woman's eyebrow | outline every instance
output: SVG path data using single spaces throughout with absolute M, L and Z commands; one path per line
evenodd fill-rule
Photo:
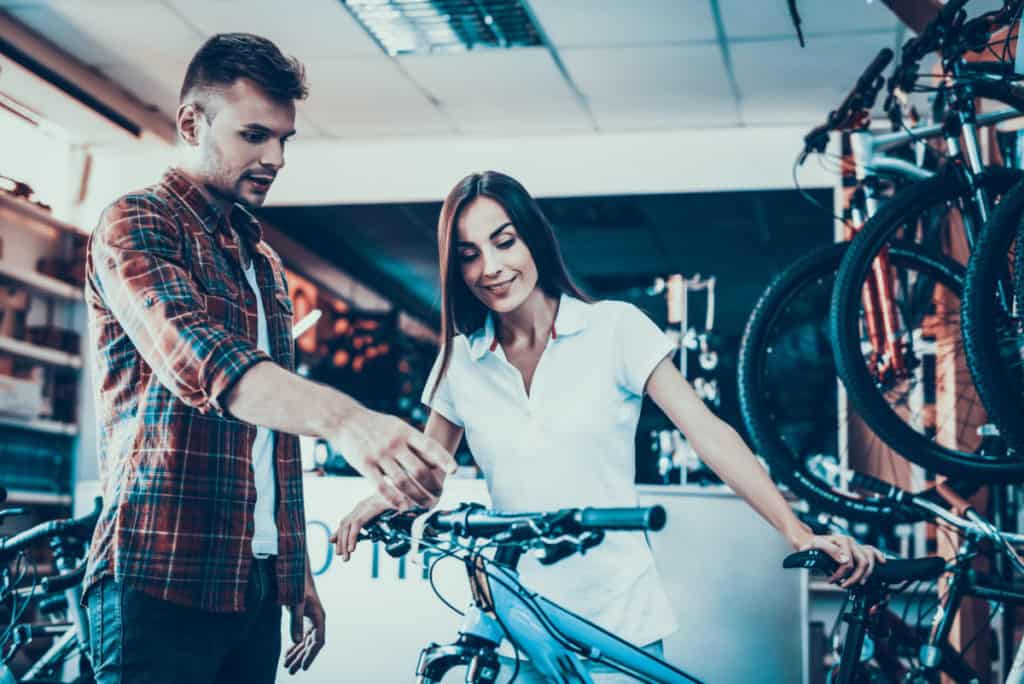
M 490 234 L 489 239 L 493 239 L 505 229 L 512 226 L 512 222 L 510 221 L 504 223 L 497 228 Z M 475 247 L 475 243 L 459 240 L 461 241 L 457 241 L 457 247 Z

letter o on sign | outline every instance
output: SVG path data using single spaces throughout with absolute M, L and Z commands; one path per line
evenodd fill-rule
M 332 531 L 323 521 L 307 521 L 307 546 L 309 553 L 311 571 L 314 576 L 319 576 L 326 572 L 329 568 L 333 559 L 332 546 L 329 541 Z M 323 556 L 322 561 L 320 558 L 318 549 L 322 550 Z M 322 541 L 319 539 L 322 532 Z

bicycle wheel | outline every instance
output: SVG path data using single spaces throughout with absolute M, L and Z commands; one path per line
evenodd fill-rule
M 886 501 L 868 492 L 844 491 L 840 477 L 840 464 L 849 460 L 844 453 L 851 446 L 845 428 L 850 417 L 841 413 L 835 365 L 828 336 L 829 307 L 835 274 L 849 243 L 840 243 L 819 249 L 798 260 L 770 283 L 754 307 L 741 342 L 737 370 L 741 413 L 754 449 L 768 462 L 772 477 L 812 504 L 832 514 L 855 520 L 893 521 L 896 513 Z M 891 460 L 896 457 L 887 445 L 867 430 L 859 430 L 854 446 L 860 456 L 891 464 L 892 473 L 878 473 L 891 481 L 899 481 L 898 472 L 909 467 Z M 898 250 L 895 257 L 903 261 L 924 265 L 925 258 L 912 250 Z
M 901 358 L 880 352 L 870 338 L 864 304 L 865 293 L 872 284 L 872 269 L 877 259 L 897 247 L 904 249 L 922 239 L 924 226 L 933 225 L 935 217 L 958 212 L 965 221 L 976 221 L 967 210 L 960 210 L 970 191 L 955 169 L 918 183 L 893 197 L 851 242 L 837 274 L 832 298 L 830 333 L 837 368 L 851 402 L 871 429 L 904 457 L 931 470 L 962 478 L 989 481 L 1024 477 L 1024 460 L 975 452 L 980 440 L 976 429 L 988 419 L 974 391 L 962 343 L 959 308 L 962 291 L 962 266 L 939 253 L 935 244 L 927 244 L 929 269 L 903 269 L 893 264 L 885 274 L 893 289 L 892 298 L 882 303 L 892 308 L 895 327 L 888 336 Z M 992 198 L 1005 193 L 1021 176 L 1019 172 L 993 168 L 979 180 Z
M 984 228 L 969 263 L 965 284 L 963 311 L 963 334 L 968 365 L 979 395 L 988 413 L 989 420 L 996 425 L 1005 441 L 1018 456 L 1024 453 L 1024 309 L 1024 182 L 1007 194 Z

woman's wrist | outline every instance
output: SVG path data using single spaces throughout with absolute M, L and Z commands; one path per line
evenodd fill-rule
M 783 531 L 783 535 L 791 546 L 796 550 L 802 550 L 808 547 L 815 535 L 811 529 L 805 524 L 794 517 L 792 523 Z

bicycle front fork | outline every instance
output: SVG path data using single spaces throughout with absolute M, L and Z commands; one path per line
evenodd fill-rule
M 417 667 L 417 684 L 439 684 L 447 673 L 454 667 L 465 666 L 467 670 L 465 680 L 466 684 L 492 684 L 496 681 L 500 667 L 500 663 L 492 643 L 466 635 L 460 635 L 458 641 L 452 644 L 432 644 L 421 651 Z

